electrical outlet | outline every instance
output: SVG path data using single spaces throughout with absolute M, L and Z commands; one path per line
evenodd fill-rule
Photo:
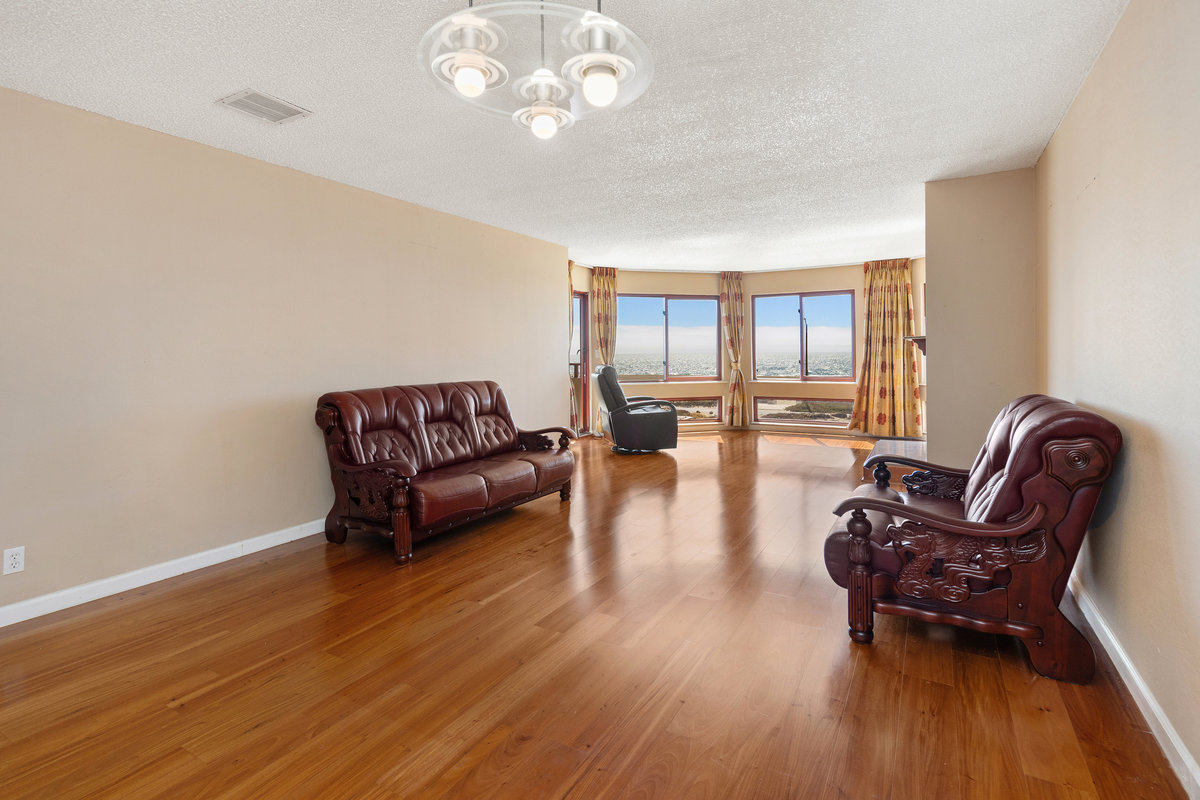
M 3 574 L 17 573 L 23 571 L 25 567 L 25 546 L 14 547 L 3 551 Z

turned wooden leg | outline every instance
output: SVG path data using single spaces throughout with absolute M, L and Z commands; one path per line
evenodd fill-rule
M 407 563 L 411 560 L 413 551 L 410 523 L 407 508 L 403 507 L 394 510 L 392 514 L 394 550 L 394 556 L 396 563 L 402 565 Z
M 1037 638 L 1021 639 L 1035 670 L 1045 677 L 1077 684 L 1088 684 L 1094 676 L 1096 667 L 1095 655 L 1089 640 L 1056 608 L 1053 617 L 1047 621 L 1037 620 L 1043 629 L 1043 637 Z
M 849 553 L 850 569 L 847 583 L 849 618 L 849 633 L 852 640 L 861 643 L 870 643 L 873 638 L 873 607 L 869 536 L 871 531 L 871 524 L 863 510 L 854 508 L 847 526 L 849 534 Z
M 325 524 L 325 534 L 327 541 L 337 544 L 342 544 L 346 541 L 347 529 L 344 519 L 336 505 L 327 516 Z
M 567 501 L 570 499 L 571 491 L 571 482 L 569 479 L 561 488 L 559 493 L 561 501 Z
M 887 488 L 890 486 L 891 474 L 885 462 L 879 462 L 874 469 L 872 475 L 878 488 Z

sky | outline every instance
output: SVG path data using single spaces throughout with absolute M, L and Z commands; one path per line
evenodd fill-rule
M 663 352 L 663 299 L 659 297 L 618 297 L 617 347 L 621 352 L 633 354 L 655 354 Z M 717 301 L 713 299 L 672 299 L 670 303 L 671 351 L 675 353 L 709 353 L 717 347 Z M 809 296 L 805 298 L 804 309 L 808 325 L 808 341 L 810 352 L 850 351 L 852 337 L 849 323 L 852 306 L 849 294 Z M 756 343 L 758 350 L 763 353 L 799 353 L 800 331 L 797 295 L 755 297 L 753 319 L 757 322 Z

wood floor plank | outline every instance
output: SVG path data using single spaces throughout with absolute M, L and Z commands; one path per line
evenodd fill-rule
M 1083 688 L 1037 679 L 1014 640 L 877 615 L 874 644 L 855 645 L 846 634 L 846 595 L 826 574 L 821 550 L 836 502 L 859 482 L 870 443 L 853 439 L 725 430 L 681 435 L 678 449 L 645 457 L 619 456 L 589 437 L 574 444 L 578 470 L 570 503 L 546 498 L 418 544 L 412 564 L 396 568 L 386 538 L 354 534 L 340 547 L 313 537 L 0 630 L 0 798 L 424 800 L 442 798 L 911 798 L 1183 798 L 1182 790 L 1118 676 L 1102 653 L 1096 681 Z

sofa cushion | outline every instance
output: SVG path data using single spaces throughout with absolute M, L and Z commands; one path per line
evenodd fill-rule
M 462 382 L 457 385 L 469 402 L 475 437 L 474 454 L 476 458 L 519 449 L 519 435 L 504 393 L 496 383 L 489 381 L 474 382 Z
M 468 466 L 472 473 L 481 476 L 486 483 L 488 495 L 487 508 L 495 508 L 523 496 L 529 495 L 537 491 L 537 479 L 533 465 L 521 460 L 499 460 L 481 459 L 462 466 Z
M 410 479 L 410 504 L 413 528 L 429 528 L 486 510 L 488 502 L 487 484 L 482 476 L 467 471 L 467 465 L 457 465 L 424 473 Z
M 563 483 L 571 478 L 574 465 L 573 453 L 568 449 L 553 449 L 534 451 L 515 451 L 495 454 L 487 458 L 488 461 L 521 461 L 532 465 L 536 476 L 536 491 L 542 491 L 557 484 Z

